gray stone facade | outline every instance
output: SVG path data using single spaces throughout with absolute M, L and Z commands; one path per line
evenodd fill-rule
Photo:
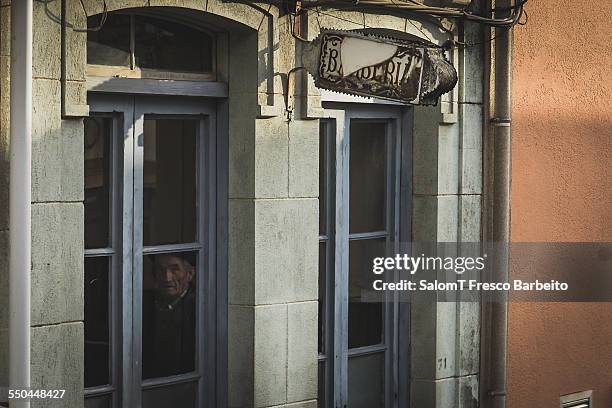
M 286 73 L 299 63 L 296 40 L 289 34 L 288 19 L 272 6 L 269 17 L 245 5 L 225 3 L 219 0 L 107 0 L 109 11 L 132 7 L 173 6 L 209 13 L 228 22 L 229 141 L 228 308 L 229 407 L 270 407 L 315 408 L 317 404 L 318 167 L 319 119 L 326 116 L 320 93 L 306 76 L 299 74 L 295 119 L 288 122 L 285 115 L 282 78 L 276 73 Z M 38 401 L 32 406 L 79 408 L 83 406 L 83 130 L 82 112 L 86 102 L 86 35 L 68 30 L 66 54 L 62 56 L 60 25 L 51 17 L 59 15 L 60 1 L 34 2 L 32 204 L 32 388 L 67 390 L 65 400 Z M 482 175 L 483 58 L 479 46 L 451 52 L 461 80 L 456 91 L 436 107 L 414 108 L 412 219 L 413 241 L 480 241 Z M 478 390 L 480 305 L 475 303 L 435 304 L 415 305 L 411 311 L 410 393 L 413 407 L 470 408 L 478 406 Z M 10 7 L 0 7 L 0 386 L 8 385 L 8 254 L 9 26 Z M 346 20 L 422 35 L 423 30 L 440 43 L 447 39 L 438 30 L 397 17 L 333 12 L 342 19 L 320 16 L 306 20 L 308 36 L 313 39 L 319 27 L 363 28 Z M 79 0 L 66 0 L 68 13 L 77 28 L 86 25 Z M 481 38 L 477 27 L 467 26 L 463 41 Z M 100 1 L 84 1 L 89 15 L 101 12 Z M 62 65 L 66 71 L 65 81 L 61 80 Z

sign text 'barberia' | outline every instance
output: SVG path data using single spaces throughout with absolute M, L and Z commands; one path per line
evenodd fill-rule
M 385 99 L 411 104 L 436 104 L 440 95 L 452 90 L 458 80 L 455 69 L 445 58 L 443 49 L 432 44 L 428 44 L 423 41 L 378 36 L 374 34 L 352 31 L 322 30 L 321 34 L 306 46 L 303 56 L 304 65 L 314 78 L 317 87 L 350 94 Z

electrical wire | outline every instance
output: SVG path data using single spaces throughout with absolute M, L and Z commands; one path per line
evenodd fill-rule
M 494 40 L 497 36 L 497 34 L 492 36 L 488 39 L 484 41 L 474 42 L 463 42 L 452 40 L 448 42 L 450 46 L 443 45 L 441 48 L 450 49 L 456 49 L 461 48 L 465 49 L 484 44 L 489 43 Z M 350 23 L 356 25 L 362 25 L 362 23 L 345 18 L 332 14 L 321 11 L 320 8 L 316 8 L 315 11 L 317 15 L 322 15 L 342 21 Z M 523 25 L 527 23 L 528 17 L 527 13 L 523 8 L 522 11 L 515 16 L 513 22 L 512 26 L 517 25 L 515 24 Z M 418 28 L 410 19 L 407 19 L 408 22 L 412 23 L 414 27 L 418 29 L 421 33 L 427 37 L 423 31 Z M 520 22 L 521 15 L 525 15 L 525 22 Z M 317 21 L 319 25 L 319 29 L 321 27 L 320 23 L 317 17 Z M 366 25 L 364 28 L 374 28 Z M 524 0 L 523 4 L 527 2 Z
M 108 17 L 108 9 L 107 5 L 106 0 L 102 0 L 103 6 L 102 16 L 100 22 L 96 27 L 78 28 L 73 28 L 73 31 L 78 32 L 97 32 L 101 30 L 106 22 Z M 80 0 L 80 3 L 86 18 L 89 17 L 83 0 Z
M 517 24 L 519 18 L 523 15 L 524 7 L 528 0 L 524 0 L 520 3 L 510 8 L 513 12 L 509 17 L 499 18 L 492 18 L 480 16 L 467 9 L 445 8 L 422 5 L 414 2 L 399 2 L 392 0 L 360 0 L 357 4 L 351 0 L 314 0 L 302 6 L 305 9 L 320 8 L 345 10 L 354 11 L 362 11 L 367 10 L 384 14 L 395 12 L 402 14 L 424 14 L 439 18 L 457 18 L 476 22 L 493 27 L 510 28 Z
M 519 12 L 515 16 L 515 18 L 510 28 L 516 25 L 520 25 L 522 26 L 528 24 L 528 15 L 527 11 L 523 7 L 527 0 L 525 0 L 520 4 L 512 7 L 520 7 Z M 489 43 L 496 39 L 498 35 L 496 34 L 484 41 L 476 42 L 473 43 L 469 42 L 465 42 L 453 41 L 453 48 L 469 48 L 475 46 L 484 44 Z M 523 16 L 525 17 L 525 21 L 520 21 Z M 508 10 L 511 8 L 507 8 Z
M 517 4 L 510 6 L 499 7 L 493 8 L 490 10 L 491 12 L 502 11 L 507 11 L 517 9 L 523 6 L 527 3 L 528 0 L 523 0 Z
M 264 14 L 262 11 L 262 18 L 258 26 L 258 31 L 260 30 L 262 25 L 266 18 L 266 17 L 270 15 L 271 7 L 272 9 L 273 4 L 270 4 L 266 12 Z M 208 0 L 207 1 L 208 3 Z
M 475 14 L 468 7 L 462 8 L 451 8 L 428 6 L 413 0 L 403 0 L 398 2 L 391 0 L 313 0 L 301 4 L 302 10 L 321 9 L 332 9 L 350 11 L 365 11 L 380 14 L 389 14 L 407 18 L 415 15 L 426 16 L 434 18 L 451 18 L 472 21 L 492 27 L 511 28 L 517 24 L 518 19 L 523 13 L 523 9 L 528 0 L 523 0 L 519 3 L 507 8 L 499 8 L 493 11 L 512 10 L 513 12 L 510 16 L 501 18 L 485 17 Z M 264 0 L 265 3 L 274 4 L 288 14 L 295 15 L 295 11 L 289 8 L 288 2 L 280 0 Z M 230 2 L 249 4 L 249 0 L 224 0 Z
M 319 14 L 345 22 L 346 22 L 367 28 L 371 29 L 375 27 L 372 27 L 367 25 L 362 22 L 359 22 L 355 21 L 335 15 L 321 11 L 319 8 L 317 12 Z
M 486 40 L 475 42 L 469 42 L 451 41 L 452 45 L 448 48 L 451 49 L 456 49 L 461 48 L 465 49 L 480 45 L 486 44 L 491 42 L 497 37 L 497 33 Z
M 419 27 L 410 19 L 405 19 L 406 24 L 408 22 L 425 37 L 429 41 L 433 43 L 433 41 L 425 31 L 424 31 Z M 404 0 L 410 2 L 414 4 L 419 4 L 414 0 Z M 397 4 L 396 0 L 390 0 L 393 4 Z

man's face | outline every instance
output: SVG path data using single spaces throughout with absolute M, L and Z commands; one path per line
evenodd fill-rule
M 193 277 L 194 271 L 193 267 L 187 262 L 176 256 L 170 255 L 162 255 L 156 262 L 156 271 L 155 275 L 156 279 L 157 290 L 159 294 L 171 300 L 183 294 L 188 288 Z

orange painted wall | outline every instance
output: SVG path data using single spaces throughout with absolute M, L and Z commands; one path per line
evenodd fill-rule
M 599 241 L 612 242 L 612 0 L 532 0 L 528 3 L 529 25 L 516 28 L 513 71 L 513 109 L 512 240 L 516 242 L 541 241 Z M 559 395 L 594 389 L 594 408 L 612 408 L 612 304 L 575 304 L 510 304 L 509 326 L 508 408 L 538 408 L 559 407 Z

